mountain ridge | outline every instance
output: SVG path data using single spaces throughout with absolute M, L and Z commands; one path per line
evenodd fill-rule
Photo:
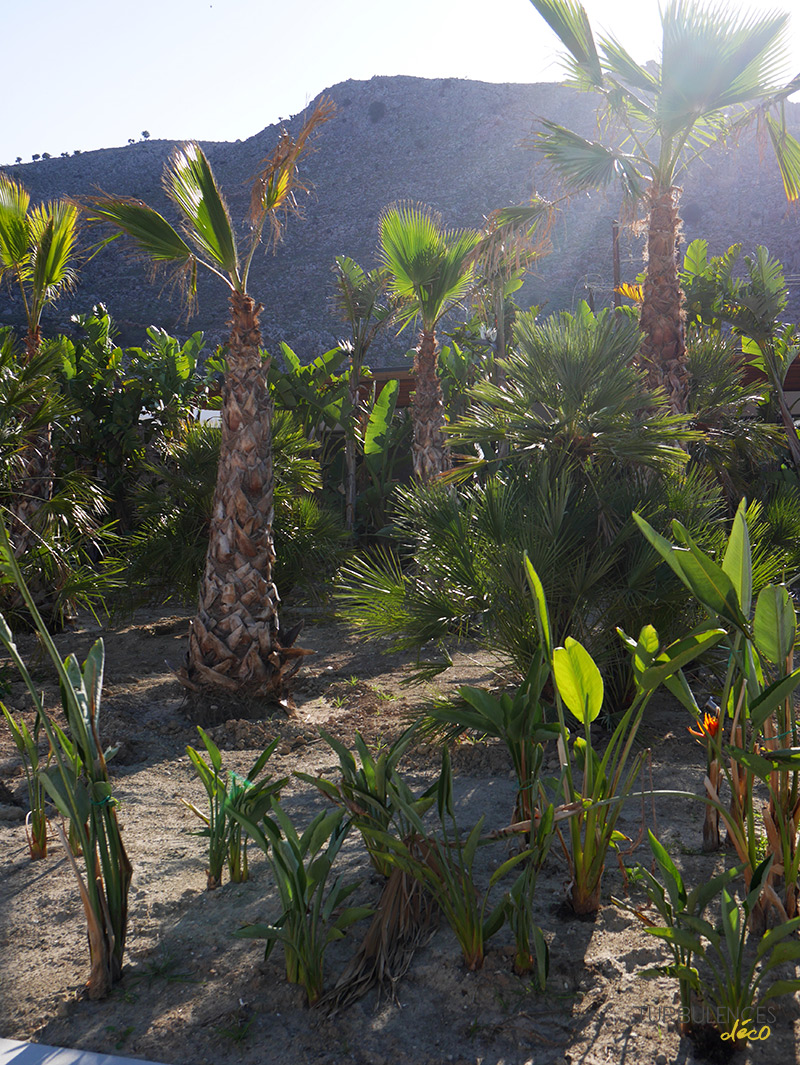
M 456 79 L 429 79 L 397 76 L 343 82 L 325 91 L 338 107 L 336 117 L 320 129 L 313 152 L 301 161 L 302 174 L 315 190 L 303 203 L 303 218 L 289 220 L 283 243 L 272 252 L 256 253 L 248 289 L 264 306 L 261 323 L 267 348 L 274 353 L 283 339 L 306 359 L 333 345 L 348 332 L 331 308 L 333 256 L 349 255 L 367 269 L 376 262 L 379 214 L 389 203 L 406 199 L 428 204 L 441 213 L 445 226 L 479 226 L 491 209 L 528 200 L 534 191 L 552 199 L 559 190 L 528 144 L 540 115 L 590 136 L 596 129 L 592 97 L 557 84 L 498 84 Z M 746 254 L 762 243 L 783 262 L 788 277 L 800 276 L 800 250 L 795 242 L 796 216 L 786 202 L 777 168 L 751 137 L 735 148 L 715 150 L 686 173 L 681 203 L 686 241 L 705 236 L 712 255 L 741 240 Z M 115 242 L 82 267 L 76 291 L 51 309 L 44 321 L 45 333 L 67 326 L 71 314 L 88 312 L 94 303 L 103 301 L 121 327 L 124 343 L 139 343 L 152 323 L 182 336 L 202 328 L 212 345 L 226 337 L 227 288 L 211 275 L 201 278 L 197 313 L 189 319 L 163 276 L 152 283 L 148 269 Z M 590 293 L 597 306 L 611 302 L 611 221 L 621 213 L 619 193 L 575 195 L 559 209 L 551 233 L 553 250 L 529 276 L 519 302 L 541 304 L 546 312 L 570 307 Z M 161 173 L 175 142 L 152 140 L 8 167 L 4 171 L 24 185 L 35 201 L 68 196 L 79 199 L 100 191 L 139 198 L 176 220 L 161 187 Z M 243 142 L 202 142 L 237 225 L 245 217 L 251 177 L 276 144 L 281 124 L 271 124 Z M 623 280 L 632 281 L 642 266 L 642 237 L 624 228 L 622 238 Z M 404 334 L 385 338 L 372 363 L 399 365 L 415 338 L 409 329 Z M 20 302 L 5 286 L 0 292 L 0 322 L 20 322 Z M 800 290 L 792 280 L 789 315 L 798 318 Z M 799 105 L 789 105 L 789 127 L 798 135 Z M 296 134 L 303 117 L 297 114 L 284 125 Z

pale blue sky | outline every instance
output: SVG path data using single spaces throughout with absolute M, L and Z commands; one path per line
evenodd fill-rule
M 280 118 L 296 114 L 322 90 L 344 80 L 396 74 L 517 82 L 554 81 L 560 78 L 555 38 L 526 0 L 260 0 L 0 0 L 4 39 L 4 103 L 0 134 L 0 165 L 47 151 L 50 155 L 126 144 L 147 128 L 152 138 L 216 140 L 246 139 Z M 657 54 L 658 0 L 584 0 L 595 29 L 613 31 L 641 61 Z M 800 12 L 793 18 L 791 68 L 800 69 Z M 750 10 L 790 9 L 794 4 L 756 0 Z

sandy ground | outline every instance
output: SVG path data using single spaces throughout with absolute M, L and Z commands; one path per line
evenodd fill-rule
M 544 994 L 512 971 L 512 937 L 506 928 L 491 940 L 483 970 L 466 971 L 455 939 L 444 923 L 414 960 L 393 1001 L 373 992 L 332 1020 L 304 1006 L 302 992 L 286 983 L 280 948 L 265 963 L 262 944 L 231 937 L 237 926 L 274 918 L 279 910 L 268 866 L 261 852 L 251 848 L 251 880 L 207 892 L 203 840 L 194 834 L 199 824 L 179 799 L 202 803 L 205 797 L 184 750 L 198 735 L 183 711 L 181 688 L 169 670 L 180 663 L 186 646 L 187 612 L 145 610 L 103 629 L 107 656 L 102 732 L 103 744 L 121 746 L 111 765 L 126 845 L 134 868 L 127 961 L 123 981 L 106 1002 L 89 1002 L 81 994 L 89 970 L 85 923 L 69 865 L 55 840 L 45 861 L 29 861 L 21 818 L 26 800 L 20 762 L 6 729 L 0 729 L 0 782 L 5 785 L 6 819 L 0 821 L 0 1034 L 8 1038 L 118 1053 L 176 1065 L 231 1065 L 353 1062 L 374 1065 L 522 1065 L 526 1063 L 688 1063 L 697 1059 L 693 1045 L 678 1036 L 675 985 L 670 980 L 642 981 L 637 971 L 664 958 L 660 947 L 608 898 L 626 891 L 622 873 L 612 860 L 604 882 L 602 907 L 595 921 L 577 921 L 564 912 L 567 868 L 555 846 L 539 880 L 535 909 L 551 950 L 550 980 Z M 312 613 L 301 643 L 316 650 L 299 685 L 296 714 L 259 721 L 233 720 L 213 731 L 229 767 L 245 773 L 265 743 L 280 734 L 273 772 L 336 775 L 337 758 L 318 734 L 319 725 L 349 744 L 358 729 L 373 746 L 390 741 L 436 691 L 453 691 L 462 683 L 500 685 L 503 673 L 485 652 L 466 650 L 455 656 L 456 667 L 433 685 L 403 687 L 405 660 Z M 467 829 L 484 813 L 487 829 L 508 824 L 513 804 L 513 776 L 504 747 L 473 738 L 453 747 L 459 824 Z M 686 734 L 686 713 L 665 700 L 647 712 L 640 738 L 651 748 L 654 786 L 700 791 L 703 754 Z M 656 801 L 656 829 L 692 887 L 721 868 L 727 856 L 701 854 L 701 804 L 665 799 Z M 797 1061 L 798 1001 L 779 1000 L 769 1041 L 752 1044 L 738 1060 L 787 1064 Z M 353 901 L 374 905 L 382 889 L 356 832 L 351 834 L 340 856 L 343 878 L 361 882 Z M 317 791 L 294 778 L 284 793 L 285 805 L 302 826 L 324 805 Z M 421 788 L 434 779 L 439 763 L 435 748 L 410 751 L 401 768 L 410 785 Z M 332 984 L 360 941 L 366 922 L 330 948 L 326 962 L 327 984 Z M 84 654 L 100 631 L 92 622 L 58 639 L 63 651 Z M 509 850 L 500 842 L 479 852 L 481 888 Z M 620 827 L 633 839 L 642 831 L 642 804 L 631 802 Z M 23 691 L 8 672 L 0 673 L 8 706 L 26 709 Z M 49 669 L 42 663 L 36 673 L 52 707 L 56 702 Z M 650 860 L 645 844 L 626 862 Z M 31 656 L 36 646 L 30 638 L 19 641 Z

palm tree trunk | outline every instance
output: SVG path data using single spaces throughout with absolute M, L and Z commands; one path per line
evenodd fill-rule
M 278 613 L 279 595 L 273 579 L 274 550 L 272 530 L 274 485 L 271 445 L 272 401 L 266 378 L 267 366 L 260 357 L 261 336 L 257 320 L 262 306 L 245 294 L 235 292 L 230 296 L 231 312 L 228 369 L 223 387 L 222 440 L 206 561 L 197 614 L 191 627 L 185 682 L 194 692 L 223 693 L 249 698 L 283 699 L 287 680 L 298 670 L 306 651 L 290 647 L 296 632 L 281 638 Z
M 677 207 L 680 189 L 673 187 L 664 190 L 654 183 L 650 192 L 647 252 L 647 268 L 640 319 L 640 327 L 644 335 L 641 347 L 641 362 L 648 375 L 648 387 L 661 387 L 666 393 L 674 413 L 686 413 L 689 388 L 689 376 L 686 359 L 683 296 L 678 279 L 677 250 L 681 222 Z
M 438 347 L 434 332 L 421 332 L 414 365 L 415 387 L 412 412 L 413 424 L 413 441 L 412 452 L 414 476 L 422 482 L 426 483 L 450 468 L 450 458 L 443 431 L 445 422 L 443 398 L 438 371 Z

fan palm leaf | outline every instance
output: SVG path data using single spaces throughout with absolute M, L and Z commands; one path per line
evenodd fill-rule
M 188 143 L 174 152 L 164 171 L 164 186 L 169 197 L 178 207 L 183 217 L 183 228 L 191 242 L 199 249 L 202 260 L 212 262 L 231 282 L 234 287 L 239 286 L 237 246 L 233 226 L 228 209 L 220 192 L 207 159 L 197 143 Z
M 383 212 L 379 224 L 381 261 L 390 274 L 390 290 L 407 305 L 402 315 L 408 321 L 419 315 L 423 332 L 432 332 L 441 317 L 466 294 L 474 277 L 474 267 L 469 257 L 481 238 L 477 232 L 469 230 L 443 230 L 439 216 L 428 208 L 406 203 L 389 207 Z

